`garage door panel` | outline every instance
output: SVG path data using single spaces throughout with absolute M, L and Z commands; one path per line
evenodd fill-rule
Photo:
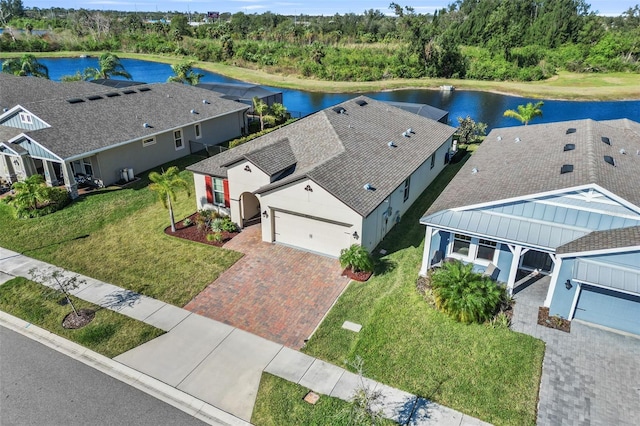
M 274 214 L 275 220 L 275 242 L 289 245 L 335 257 L 339 256 L 340 250 L 349 246 L 351 232 L 350 227 L 334 223 L 327 222 L 309 217 L 276 211 Z
M 587 285 L 583 285 L 576 307 L 574 318 L 575 318 L 632 333 L 636 334 L 640 334 L 640 297 L 619 292 Z

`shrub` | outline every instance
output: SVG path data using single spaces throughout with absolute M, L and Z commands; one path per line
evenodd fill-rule
M 343 268 L 349 268 L 354 272 L 372 272 L 374 268 L 374 264 L 373 259 L 368 251 L 363 247 L 354 243 L 348 248 L 342 249 L 339 258 L 340 263 Z
M 497 312 L 505 298 L 506 293 L 504 288 L 489 278 L 473 271 L 473 264 L 464 264 L 458 261 L 444 263 L 442 268 L 435 270 L 431 277 L 431 283 L 434 293 L 437 308 L 459 322 L 469 323 L 474 322 L 480 323 L 490 320 Z
M 188 227 L 192 225 L 193 222 L 192 221 L 190 218 L 187 218 L 183 220 L 183 225 L 184 227 Z
M 236 232 L 237 230 L 237 225 L 228 217 L 224 217 L 221 226 L 222 230 L 228 232 Z
M 206 239 L 210 242 L 215 242 L 219 243 L 223 241 L 223 237 L 222 233 L 218 232 L 214 232 L 214 233 L 207 234 Z
M 202 232 L 206 232 L 211 230 L 212 221 L 220 217 L 219 213 L 217 211 L 204 209 L 198 211 L 195 217 L 195 223 L 198 230 Z

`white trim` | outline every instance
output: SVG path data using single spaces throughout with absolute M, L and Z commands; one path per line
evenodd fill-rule
M 202 128 L 201 123 L 195 123 L 194 126 L 194 131 L 195 139 L 197 140 L 202 138 Z
M 510 240 L 491 235 L 472 233 L 467 230 L 462 229 L 458 229 L 447 227 L 443 227 L 440 225 L 436 225 L 429 223 L 421 223 L 424 225 L 431 226 L 435 229 L 441 230 L 452 233 L 456 233 L 465 234 L 473 237 L 474 236 L 480 238 L 494 240 L 502 244 L 506 244 L 507 245 L 512 244 L 515 246 L 519 246 L 526 247 L 530 249 L 534 249 L 540 251 L 551 252 L 555 252 L 555 248 L 525 244 L 519 241 Z
M 569 314 L 567 319 L 569 320 L 573 319 L 577 305 L 580 293 L 581 293 L 582 289 L 581 283 L 578 281 L 576 281 L 577 288 L 576 289 Z M 553 315 L 551 312 L 549 313 Z
M 42 145 L 34 139 L 24 133 L 21 133 L 21 134 L 7 141 L 9 143 L 14 143 L 14 141 L 18 140 L 23 138 L 28 140 L 42 148 L 42 149 L 50 154 L 54 157 L 58 159 L 62 162 L 66 161 L 65 160 L 61 158 L 61 157 Z M 39 158 L 43 159 L 40 157 L 33 157 L 32 155 L 32 158 Z M 30 152 L 29 155 L 31 156 Z M 50 160 L 52 159 L 47 159 Z
M 625 247 L 613 248 L 608 248 L 599 250 L 595 250 L 580 252 L 572 252 L 568 253 L 556 254 L 557 257 L 562 258 L 588 256 L 606 254 L 613 254 L 623 252 L 636 251 L 640 251 L 640 246 L 629 246 Z
M 467 256 L 452 252 L 456 233 L 450 233 L 446 256 L 468 262 L 483 266 L 487 266 L 491 263 L 496 263 L 498 255 L 500 251 L 501 243 L 492 239 L 486 238 L 496 243 L 494 249 L 493 258 L 490 260 L 477 257 L 478 248 L 480 239 L 486 239 L 484 238 L 479 238 L 463 233 L 458 233 L 470 237 L 469 246 L 469 251 Z
M 562 265 L 562 260 L 558 259 L 557 263 L 554 263 L 554 267 L 551 273 L 551 282 L 547 294 L 543 303 L 543 306 L 550 307 L 558 280 L 558 274 L 561 269 Z
M 31 113 L 23 112 L 19 112 L 19 115 L 18 113 L 21 122 L 25 124 L 33 124 L 33 115 L 29 114 Z
M 37 115 L 33 113 L 27 109 L 18 104 L 4 113 L 0 114 L 0 121 L 1 121 L 6 117 L 4 116 L 14 115 L 15 112 L 19 110 L 27 113 L 31 115 L 36 118 L 48 127 L 52 127 L 50 124 L 43 120 Z
M 607 290 L 620 293 L 626 294 L 631 296 L 640 297 L 640 294 L 635 292 L 631 292 L 629 291 L 602 285 L 578 279 L 572 279 L 572 282 L 573 281 L 581 285 L 583 285 L 582 284 Z
M 145 147 L 147 147 L 156 144 L 156 137 L 154 136 L 150 136 L 152 137 L 143 138 L 142 141 L 142 146 Z

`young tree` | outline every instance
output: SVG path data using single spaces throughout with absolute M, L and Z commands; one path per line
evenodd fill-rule
M 12 201 L 12 205 L 18 209 L 34 210 L 38 208 L 38 203 L 43 203 L 49 201 L 50 188 L 46 186 L 44 178 L 42 175 L 36 174 L 27 178 L 23 181 L 14 183 L 12 189 L 16 192 Z
M 171 65 L 172 70 L 175 75 L 169 77 L 167 81 L 175 82 L 192 85 L 194 86 L 198 84 L 200 80 L 205 74 L 198 73 L 193 70 L 193 62 L 188 61 L 175 64 Z
M 354 272 L 372 272 L 374 269 L 374 261 L 369 252 L 363 247 L 354 243 L 348 248 L 342 249 L 340 254 L 339 261 L 343 268 L 349 268 Z
M 32 281 L 38 282 L 46 286 L 62 292 L 68 303 L 71 307 L 75 315 L 79 317 L 79 312 L 76 308 L 70 296 L 70 292 L 86 282 L 84 279 L 79 279 L 79 275 L 66 276 L 63 270 L 52 268 L 41 270 L 34 268 L 28 271 Z M 52 295 L 49 293 L 45 293 L 45 296 Z
M 465 117 L 467 118 L 458 117 L 459 126 L 457 132 L 457 136 L 460 143 L 464 144 L 468 144 L 478 142 L 480 138 L 486 134 L 487 124 L 480 122 L 476 122 L 469 116 Z
M 525 105 L 518 105 L 517 110 L 506 110 L 503 115 L 505 117 L 515 118 L 525 125 L 533 119 L 537 117 L 542 117 L 542 107 L 544 104 L 542 100 L 534 104 L 530 102 Z
M 126 71 L 118 56 L 109 52 L 105 52 L 98 58 L 98 68 L 89 67 L 84 70 L 84 80 L 108 79 L 115 76 L 122 77 L 131 80 L 132 76 Z
M 35 56 L 31 54 L 25 54 L 20 58 L 13 58 L 5 60 L 2 64 L 2 72 L 10 73 L 17 76 L 34 76 L 49 79 L 49 75 L 48 68 L 44 65 L 38 62 Z
M 172 201 L 176 201 L 176 191 L 179 189 L 184 189 L 187 193 L 187 197 L 191 196 L 188 183 L 179 174 L 179 170 L 177 166 L 172 166 L 161 174 L 156 172 L 151 172 L 149 175 L 149 179 L 153 182 L 149 185 L 149 189 L 157 193 L 164 207 L 168 209 L 169 213 L 172 232 L 176 232 Z

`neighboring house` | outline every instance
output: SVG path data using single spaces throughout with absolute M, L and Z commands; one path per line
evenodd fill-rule
M 479 271 L 492 264 L 497 267 L 495 277 L 506 284 L 510 292 L 517 291 L 518 280 L 530 272 L 538 271 L 552 277 L 544 305 L 550 308 L 550 314 L 569 319 L 576 318 L 640 335 L 640 123 L 624 119 L 607 121 L 584 120 L 494 129 L 426 213 L 420 222 L 427 227 L 421 274 L 425 275 L 434 261 L 448 257 L 474 263 Z
M 452 143 L 454 128 L 366 97 L 359 97 L 318 112 L 249 142 L 188 167 L 194 174 L 198 208 L 217 209 L 231 216 L 232 220 L 242 226 L 261 220 L 263 241 L 286 244 L 306 250 L 337 257 L 341 250 L 353 244 L 359 244 L 370 250 L 374 248 L 445 166 Z
M 258 85 L 243 83 L 198 83 L 196 87 L 221 93 L 223 98 L 236 101 L 241 102 L 250 106 L 249 112 L 253 114 L 253 99 L 256 97 L 269 106 L 271 106 L 275 103 L 283 104 L 283 93 L 279 91 L 277 92 L 266 89 Z
M 50 185 L 64 184 L 74 196 L 78 193 L 76 180 L 86 176 L 104 185 L 109 185 L 122 179 L 124 169 L 127 176 L 146 170 L 190 154 L 192 146 L 214 145 L 240 136 L 246 128 L 246 105 L 221 98 L 221 94 L 177 83 L 148 84 L 122 88 L 113 88 L 85 82 L 60 83 L 33 77 L 17 77 L 0 72 L 0 176 L 12 182 L 22 179 L 36 173 L 43 174 Z

